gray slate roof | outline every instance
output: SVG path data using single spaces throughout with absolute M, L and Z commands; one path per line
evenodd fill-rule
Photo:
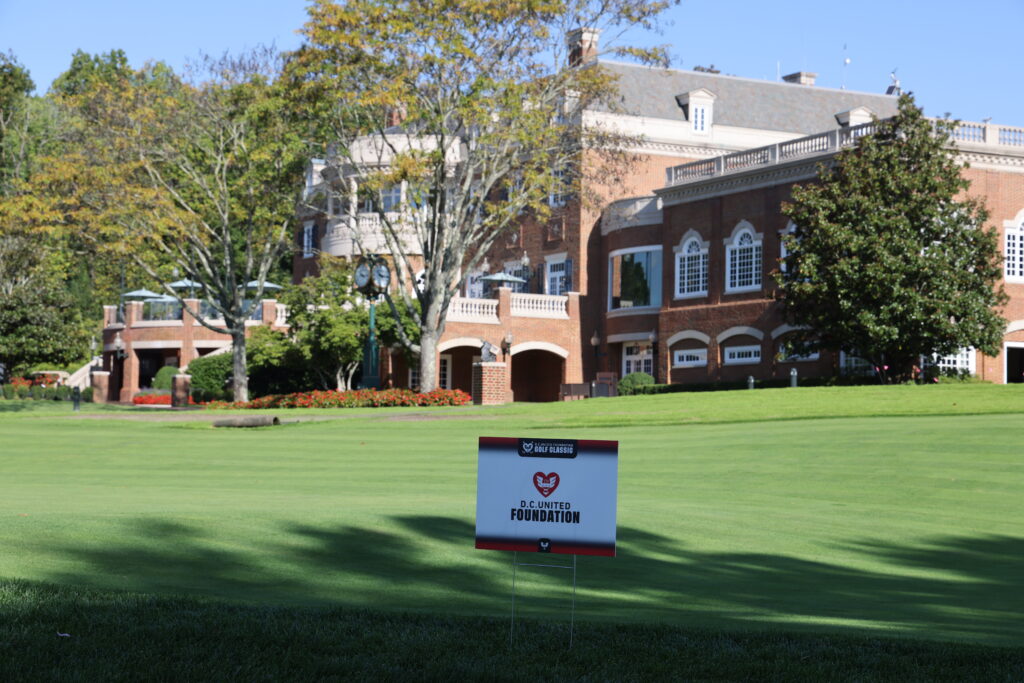
M 810 134 L 836 128 L 835 114 L 860 106 L 869 107 L 880 119 L 895 115 L 897 108 L 897 98 L 892 96 L 760 80 L 683 70 L 669 70 L 601 60 L 600 65 L 617 76 L 621 100 L 615 108 L 629 114 L 672 120 L 683 120 L 682 112 L 674 97 L 703 87 L 715 94 L 713 122 L 722 125 Z

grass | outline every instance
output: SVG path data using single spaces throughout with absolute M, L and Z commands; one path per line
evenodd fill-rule
M 1021 440 L 1024 386 L 947 385 L 924 387 L 787 389 L 651 396 L 550 405 L 393 410 L 273 411 L 284 419 L 320 420 L 258 430 L 213 430 L 204 422 L 173 422 L 184 414 L 91 406 L 75 418 L 66 403 L 0 401 L 0 575 L 9 580 L 0 591 L 0 663 L 13 646 L 15 660 L 27 666 L 55 646 L 73 660 L 90 648 L 120 652 L 127 641 L 171 643 L 122 654 L 124 671 L 164 667 L 179 645 L 202 663 L 235 642 L 255 669 L 170 667 L 184 677 L 275 678 L 303 642 L 311 647 L 304 677 L 357 674 L 391 678 L 432 649 L 442 669 L 476 677 L 534 671 L 510 666 L 507 638 L 510 570 L 506 553 L 473 550 L 476 438 L 482 434 L 619 439 L 619 557 L 579 559 L 578 648 L 563 651 L 566 577 L 557 572 L 521 575 L 522 641 L 558 661 L 547 677 L 645 678 L 673 672 L 687 678 L 1021 678 L 1024 559 Z M 51 636 L 63 623 L 90 634 L 86 643 Z M 74 678 L 72 670 L 30 669 L 43 677 Z M 678 651 L 671 670 L 631 658 L 661 660 Z M 89 678 L 105 677 L 102 662 L 92 662 Z M 617 668 L 586 668 L 589 656 Z M 475 668 L 459 668 L 467 655 Z

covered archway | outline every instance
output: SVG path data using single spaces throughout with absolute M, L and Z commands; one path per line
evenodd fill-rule
M 457 338 L 439 345 L 439 351 L 438 384 L 441 388 L 461 390 L 472 395 L 472 375 L 473 363 L 479 361 L 481 356 L 480 340 L 473 338 Z
M 511 347 L 511 382 L 514 402 L 547 402 L 560 400 L 560 385 L 564 382 L 565 372 L 565 362 L 568 352 L 560 347 L 546 342 L 529 342 Z

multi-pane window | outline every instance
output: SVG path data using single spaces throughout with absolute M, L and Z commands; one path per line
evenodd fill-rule
M 505 273 L 522 279 L 525 282 L 508 282 L 507 285 L 513 293 L 522 293 L 527 291 L 528 279 L 528 273 L 527 268 L 519 261 L 505 263 L 504 270 Z
M 708 284 L 708 251 L 697 238 L 693 238 L 686 242 L 681 252 L 676 254 L 676 296 L 681 298 L 707 295 Z
M 692 107 L 692 122 L 693 130 L 697 132 L 705 132 L 707 128 L 707 107 L 703 105 L 697 105 Z
M 867 376 L 874 374 L 874 369 L 869 361 L 842 351 L 840 353 L 840 374 L 844 376 Z
M 762 246 L 760 240 L 756 239 L 750 230 L 743 230 L 734 239 L 732 243 L 727 246 L 726 253 L 726 262 L 727 277 L 726 292 L 750 291 L 761 288 L 761 274 Z
M 569 176 L 565 169 L 555 169 L 552 174 L 554 178 L 554 184 L 548 198 L 548 204 L 552 207 L 563 207 L 567 202 L 570 195 L 568 191 L 567 184 L 569 181 Z
M 642 372 L 653 375 L 653 356 L 651 343 L 633 343 L 623 346 L 623 376 L 637 372 Z
M 817 351 L 804 352 L 802 353 L 796 350 L 792 344 L 782 342 L 778 348 L 778 358 L 784 362 L 812 361 L 820 359 L 820 353 Z
M 956 353 L 945 356 L 934 356 L 923 359 L 923 364 L 936 366 L 942 371 L 948 374 L 975 374 L 975 358 L 976 356 L 974 348 L 967 348 L 962 348 Z
M 411 390 L 415 391 L 419 391 L 420 387 L 420 374 L 418 366 L 409 368 L 409 376 L 408 385 Z
M 451 365 L 452 367 L 451 355 L 439 355 L 439 362 L 438 386 L 443 389 L 451 389 Z
M 547 293 L 551 295 L 563 295 L 566 290 L 566 268 L 567 264 L 565 260 L 558 262 L 550 262 L 546 264 L 547 270 Z
M 642 247 L 612 253 L 609 258 L 609 310 L 643 307 L 656 307 L 661 305 L 661 247 Z
M 1009 281 L 1024 282 L 1024 225 L 1014 228 L 1007 228 L 1005 235 L 1005 279 Z
M 302 243 L 303 257 L 308 258 L 314 256 L 314 238 L 315 224 L 312 222 L 306 222 L 303 227 Z
M 482 278 L 486 273 L 478 271 L 469 275 L 466 279 L 466 296 L 469 298 L 484 298 L 485 282 Z
M 724 348 L 724 352 L 723 365 L 729 365 L 756 364 L 761 362 L 761 346 L 736 346 Z
M 685 349 L 675 351 L 673 355 L 673 367 L 681 368 L 698 367 L 703 367 L 707 365 L 707 349 Z
M 380 205 L 382 210 L 386 212 L 390 212 L 398 210 L 401 200 L 401 185 L 392 185 L 381 190 L 380 199 Z

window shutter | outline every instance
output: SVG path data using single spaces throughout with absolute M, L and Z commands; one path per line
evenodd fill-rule
M 320 247 L 320 230 L 318 225 L 314 224 L 312 230 L 312 246 L 314 251 L 319 251 Z
M 304 225 L 300 224 L 296 233 L 295 238 L 296 246 L 301 250 L 304 245 Z
M 573 263 L 572 259 L 567 258 L 565 261 L 565 292 L 573 291 L 572 274 L 573 276 Z

